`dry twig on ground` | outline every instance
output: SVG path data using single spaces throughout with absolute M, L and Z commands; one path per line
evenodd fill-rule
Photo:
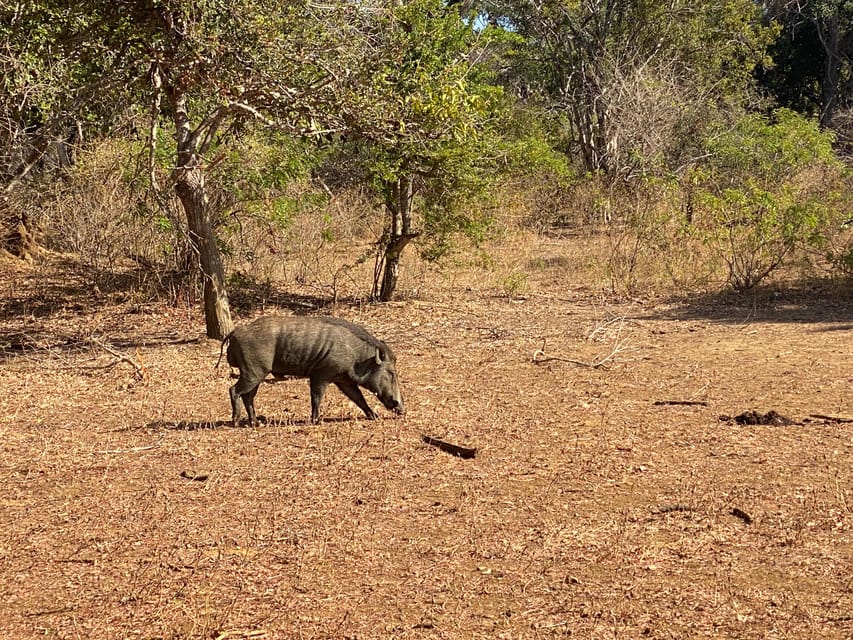
M 93 337 L 89 339 L 92 345 L 99 347 L 115 357 L 116 360 L 103 366 L 103 368 L 110 368 L 121 362 L 126 362 L 134 367 L 134 375 L 139 380 L 144 380 L 146 373 L 146 368 L 141 364 L 131 357 L 119 351 L 113 347 Z
M 542 347 L 534 352 L 532 359 L 533 364 L 540 364 L 551 361 L 557 361 L 564 362 L 578 366 L 596 369 L 601 368 L 607 369 L 606 364 L 617 356 L 621 352 L 626 348 L 620 343 L 616 343 L 610 353 L 603 357 L 589 362 L 585 362 L 565 357 L 548 355 L 545 350 L 546 342 L 544 339 Z
M 606 364 L 628 349 L 625 343 L 621 338 L 625 322 L 625 318 L 621 317 L 610 320 L 599 326 L 586 339 L 591 340 L 607 327 L 618 322 L 618 328 L 616 337 L 611 351 L 607 354 L 590 362 L 586 362 L 574 359 L 550 355 L 545 352 L 546 341 L 544 338 L 542 347 L 534 352 L 532 359 L 533 364 L 540 364 L 550 361 L 556 361 L 565 362 L 577 366 L 591 368 L 602 368 L 607 369 Z

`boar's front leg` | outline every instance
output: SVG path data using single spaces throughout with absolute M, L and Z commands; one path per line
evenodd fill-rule
M 375 413 L 368 404 L 358 385 L 350 380 L 335 381 L 336 386 L 365 413 L 366 417 L 371 420 L 377 417 Z
M 311 410 L 311 420 L 312 424 L 317 424 L 319 421 L 319 411 L 320 405 L 328 385 L 327 381 L 314 378 L 310 378 Z

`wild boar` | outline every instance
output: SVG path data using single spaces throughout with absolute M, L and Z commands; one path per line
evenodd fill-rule
M 227 342 L 227 360 L 230 366 L 240 368 L 239 380 L 230 388 L 232 422 L 236 427 L 241 417 L 240 399 L 245 405 L 250 425 L 257 425 L 253 400 L 260 384 L 270 372 L 276 377 L 308 377 L 310 385 L 312 423 L 318 423 L 320 405 L 328 384 L 333 383 L 371 419 L 377 418 L 358 387 L 363 387 L 374 393 L 386 408 L 401 415 L 405 411 L 395 369 L 396 359 L 392 350 L 362 327 L 338 318 L 293 316 L 289 317 L 262 317 L 247 325 L 238 327 L 223 339 L 221 347 Z

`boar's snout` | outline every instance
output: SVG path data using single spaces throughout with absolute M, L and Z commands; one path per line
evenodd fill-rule
M 405 409 L 402 397 L 398 388 L 392 393 L 378 396 L 380 400 L 387 409 L 399 415 L 405 414 Z

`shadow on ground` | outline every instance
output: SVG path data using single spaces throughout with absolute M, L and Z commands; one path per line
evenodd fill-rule
M 137 267 L 114 271 L 96 270 L 67 258 L 53 258 L 37 270 L 17 278 L 7 295 L 0 297 L 0 322 L 26 318 L 32 320 L 48 319 L 60 313 L 87 314 L 105 306 L 129 301 L 130 298 L 147 299 L 144 303 L 129 303 L 129 313 L 137 312 L 150 304 L 175 304 L 176 289 L 194 289 L 194 276 L 175 272 L 160 272 L 149 268 Z M 242 278 L 232 288 L 230 299 L 232 309 L 238 312 L 250 312 L 258 308 L 275 307 L 294 313 L 305 313 L 325 307 L 335 302 L 346 305 L 364 302 L 356 299 L 337 299 L 316 295 L 293 294 L 268 283 Z M 201 295 L 198 291 L 180 302 L 201 306 Z
M 39 358 L 48 355 L 66 355 L 110 348 L 122 351 L 132 351 L 136 348 L 191 344 L 204 339 L 200 294 L 177 295 L 176 291 L 194 291 L 193 277 L 157 272 L 137 266 L 118 271 L 95 270 L 68 258 L 54 255 L 36 268 L 15 274 L 10 281 L 7 293 L 0 298 L 0 364 L 20 357 Z M 242 281 L 233 288 L 231 304 L 235 316 L 251 316 L 262 309 L 265 313 L 308 314 L 332 304 L 332 299 L 313 295 L 294 294 L 272 285 L 249 280 Z M 188 331 L 161 330 L 157 322 L 148 322 L 166 309 L 190 308 L 199 317 L 197 322 L 188 323 Z M 337 300 L 336 304 L 361 304 L 363 300 Z M 102 312 L 106 309 L 109 316 L 106 320 Z
M 834 326 L 821 327 L 821 331 L 836 331 L 853 330 L 853 287 L 820 281 L 811 281 L 783 287 L 757 288 L 749 292 L 741 293 L 726 291 L 674 296 L 670 300 L 672 307 L 655 314 L 658 318 L 673 320 L 708 320 L 721 323 L 744 324 L 755 321 L 781 323 L 830 324 Z

